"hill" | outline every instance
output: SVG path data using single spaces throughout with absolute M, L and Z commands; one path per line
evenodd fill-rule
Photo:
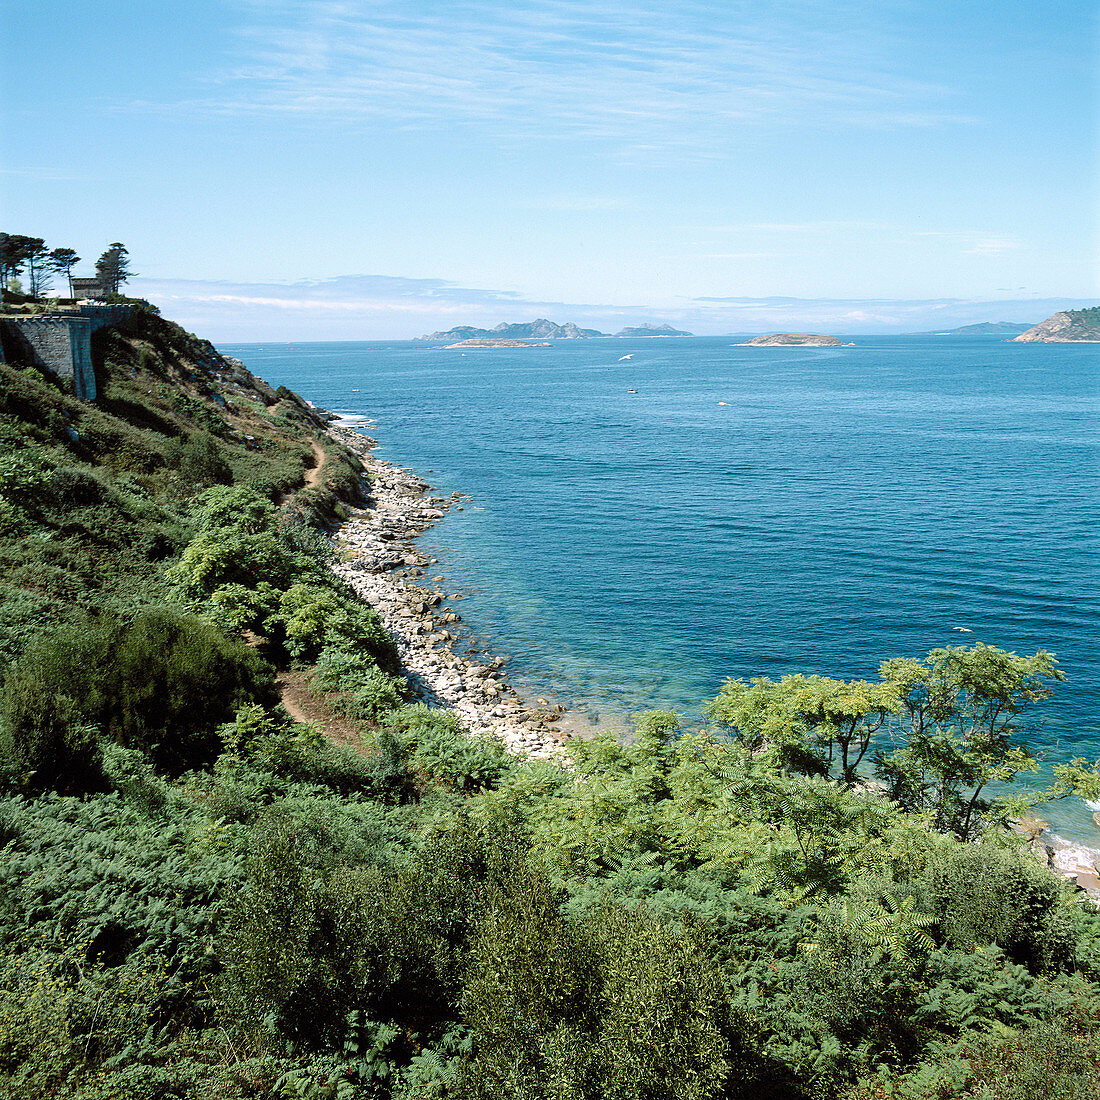
M 624 328 L 614 335 L 618 338 L 671 337 L 686 337 L 694 335 L 689 332 L 676 329 L 666 323 L 655 325 L 645 323 L 639 326 Z
M 608 335 L 593 329 L 583 329 L 571 322 L 560 325 L 543 318 L 526 323 L 502 323 L 491 329 L 484 329 L 468 326 L 459 326 L 443 332 L 437 332 L 416 338 L 416 340 L 453 343 L 464 340 L 493 338 L 519 340 L 573 339 L 602 337 Z
M 949 330 L 942 330 L 912 333 L 904 334 L 921 336 L 936 335 L 1014 335 L 1027 331 L 1031 326 L 1026 323 L 996 322 L 985 322 L 962 326 Z
M 1089 309 L 1059 312 L 1034 326 L 1015 338 L 1015 342 L 1100 342 L 1100 306 Z

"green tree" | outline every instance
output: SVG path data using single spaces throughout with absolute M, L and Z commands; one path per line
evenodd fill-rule
M 50 288 L 50 277 L 53 272 L 49 252 L 42 238 L 26 238 L 24 257 L 28 279 L 28 291 L 32 298 L 42 298 Z
M 130 269 L 128 260 L 129 254 L 125 246 L 120 242 L 113 242 L 96 263 L 96 274 L 112 294 L 118 294 L 122 285 L 136 274 Z
M 986 796 L 991 784 L 1010 784 L 1021 772 L 1035 770 L 1037 763 L 1021 738 L 1029 727 L 1022 717 L 1027 707 L 1050 697 L 1053 683 L 1064 679 L 1053 654 L 1041 650 L 1028 658 L 980 643 L 973 647 L 947 647 L 931 650 L 925 660 L 897 658 L 884 661 L 880 668 L 882 679 L 893 686 L 901 703 L 900 744 L 894 750 L 877 754 L 877 771 L 887 784 L 890 796 L 907 810 L 928 814 L 936 828 L 970 840 L 989 824 L 1017 815 L 1026 805 L 1021 796 Z M 1032 797 L 1035 802 L 1063 792 L 1051 790 Z
M 53 271 L 66 277 L 69 288 L 69 296 L 73 297 L 72 276 L 72 269 L 80 260 L 79 255 L 72 248 L 56 248 L 49 253 L 49 262 Z
M 7 287 L 12 280 L 18 279 L 26 264 L 28 251 L 37 239 L 21 235 L 14 234 L 0 233 L 0 285 Z
M 720 694 L 708 705 L 707 714 L 731 729 L 750 755 L 767 752 L 781 765 L 810 773 L 829 774 L 835 765 L 839 767 L 839 778 L 850 787 L 858 781 L 858 769 L 868 751 L 873 737 L 890 715 L 901 709 L 896 687 L 889 681 L 877 684 L 861 680 L 848 682 L 819 676 L 789 675 L 775 681 L 765 678 L 753 679 L 750 684 L 734 679 L 728 680 Z

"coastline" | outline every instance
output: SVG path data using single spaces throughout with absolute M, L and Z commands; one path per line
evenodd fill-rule
M 483 653 L 477 658 L 458 655 L 457 645 L 469 646 L 471 638 L 459 636 L 461 616 L 450 604 L 466 598 L 460 593 L 447 594 L 442 574 L 421 581 L 435 560 L 420 552 L 413 541 L 467 497 L 455 492 L 449 498 L 436 495 L 428 483 L 404 467 L 374 457 L 377 442 L 349 420 L 336 419 L 328 424 L 328 434 L 357 454 L 371 483 L 365 506 L 355 510 L 335 531 L 333 541 L 339 559 L 332 569 L 376 610 L 395 642 L 415 700 L 454 710 L 472 734 L 497 737 L 511 753 L 544 760 L 563 760 L 566 741 L 600 729 L 579 714 L 540 698 L 535 706 L 509 685 L 505 671 L 508 657 Z M 1020 820 L 1016 830 L 1028 838 L 1031 853 L 1100 906 L 1100 849 L 1065 839 L 1037 816 Z
M 466 597 L 445 589 L 443 575 L 422 579 L 435 560 L 420 552 L 412 541 L 465 499 L 459 492 L 448 498 L 435 495 L 428 484 L 404 467 L 375 458 L 376 441 L 349 423 L 337 421 L 329 423 L 328 434 L 357 454 L 371 482 L 366 504 L 341 523 L 332 540 L 339 559 L 332 569 L 375 609 L 395 641 L 414 699 L 454 710 L 472 734 L 498 737 L 508 751 L 544 760 L 562 759 L 565 741 L 594 729 L 589 722 L 542 698 L 533 705 L 510 686 L 503 671 L 509 659 L 501 655 L 461 656 L 456 650 L 459 644 L 469 649 L 470 638 L 459 636 L 461 616 L 450 604 Z

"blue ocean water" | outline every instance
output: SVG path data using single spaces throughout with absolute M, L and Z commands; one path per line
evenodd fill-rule
M 1100 358 L 1095 345 L 1013 344 L 999 338 L 851 337 L 857 346 L 832 349 L 743 349 L 727 338 L 560 341 L 547 349 L 437 350 L 423 343 L 330 343 L 223 346 L 269 382 L 288 386 L 334 412 L 371 418 L 381 457 L 412 468 L 445 494 L 457 490 L 473 497 L 421 538 L 421 548 L 439 559 L 450 588 L 472 594 L 460 609 L 475 637 L 513 658 L 511 678 L 530 692 L 585 706 L 604 720 L 655 707 L 676 709 L 693 721 L 726 678 L 804 672 L 873 679 L 882 658 L 978 640 L 1019 652 L 1055 651 L 1068 680 L 1038 712 L 1032 743 L 1053 761 L 1100 754 L 1100 638 L 1097 631 L 1097 531 Z M 1077 801 L 1051 806 L 1047 815 L 1061 832 L 1085 843 L 1100 844 L 1089 808 Z

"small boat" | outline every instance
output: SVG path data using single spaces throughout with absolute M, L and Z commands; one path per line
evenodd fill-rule
M 620 357 L 618 361 L 623 361 L 632 359 L 632 353 Z
M 638 391 L 635 389 L 629 389 L 626 391 L 630 394 L 636 394 Z

